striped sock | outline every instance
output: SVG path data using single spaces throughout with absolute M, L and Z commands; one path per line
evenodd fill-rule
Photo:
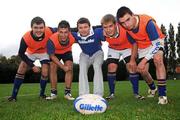
M 139 89 L 139 74 L 135 73 L 129 73 L 129 79 L 131 82 L 133 90 L 133 93 L 137 95 L 140 93 L 138 93 Z
M 115 72 L 108 72 L 107 77 L 110 91 L 110 94 L 114 94 L 115 90 L 115 86 L 116 74 Z
M 67 88 L 67 86 L 64 91 L 65 92 L 65 96 L 66 95 L 70 93 L 71 93 L 71 88 Z
M 12 93 L 12 97 L 15 98 L 16 98 L 21 85 L 23 83 L 24 79 L 24 74 L 21 74 L 17 73 L 14 80 L 14 85 Z
M 51 89 L 51 93 L 57 95 L 57 89 Z
M 156 88 L 154 81 L 150 84 L 148 84 L 148 85 L 151 90 L 155 90 Z
M 45 94 L 44 95 L 46 86 L 47 82 L 47 79 L 49 78 L 42 76 L 41 75 L 40 84 L 40 88 L 41 88 L 40 92 L 40 96 L 44 96 Z
M 166 96 L 166 80 L 164 79 L 158 79 L 158 92 L 159 96 Z

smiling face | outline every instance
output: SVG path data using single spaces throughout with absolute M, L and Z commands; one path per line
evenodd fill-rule
M 33 35 L 37 36 L 35 37 L 40 37 L 44 34 L 45 28 L 45 27 L 44 23 L 38 24 L 34 23 L 31 28 L 32 28 Z
M 117 25 L 112 22 L 110 22 L 102 24 L 103 29 L 105 33 L 108 37 L 113 37 L 117 31 L 116 26 Z
M 88 23 L 86 23 L 80 24 L 79 22 L 78 27 L 78 31 L 81 35 L 81 36 L 85 37 L 89 35 L 90 33 L 90 27 Z
M 130 30 L 134 29 L 136 26 L 136 21 L 137 23 L 135 16 L 133 15 L 129 15 L 131 14 L 126 13 L 124 16 L 119 18 L 119 22 L 125 29 Z
M 59 28 L 58 30 L 59 36 L 59 40 L 62 41 L 66 41 L 68 39 L 69 33 L 70 32 L 68 28 Z

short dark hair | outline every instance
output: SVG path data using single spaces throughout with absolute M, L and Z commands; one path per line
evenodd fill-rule
M 86 23 L 90 26 L 91 26 L 90 22 L 87 18 L 83 17 L 81 18 L 77 21 L 77 26 L 78 28 L 78 24 L 82 24 Z
M 61 21 L 60 21 L 58 25 L 58 29 L 61 28 L 68 28 L 69 32 L 70 30 L 70 25 L 68 21 L 64 20 L 63 20 Z
M 36 17 L 34 17 L 31 21 L 31 26 L 32 28 L 33 24 L 38 24 L 38 25 L 42 23 L 43 23 L 45 27 L 45 21 L 43 20 L 44 19 L 38 16 Z
M 122 17 L 126 14 L 129 13 L 127 14 L 133 15 L 133 13 L 128 7 L 124 6 L 122 7 L 120 7 L 117 12 L 116 16 L 117 20 Z
M 109 22 L 113 22 L 111 23 L 116 24 L 116 20 L 114 16 L 112 14 L 108 14 L 104 16 L 103 17 L 101 20 L 101 25 L 105 24 Z

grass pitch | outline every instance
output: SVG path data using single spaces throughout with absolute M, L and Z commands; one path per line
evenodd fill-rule
M 169 100 L 169 104 L 165 105 L 157 105 L 158 97 L 152 98 L 147 98 L 143 101 L 135 99 L 132 94 L 132 90 L 131 85 L 129 81 L 120 81 L 116 82 L 116 93 L 115 91 L 116 98 L 108 102 L 109 106 L 105 113 L 100 114 L 88 115 L 83 115 L 75 111 L 73 107 L 73 101 L 68 101 L 63 98 L 64 92 L 64 83 L 58 83 L 58 99 L 53 101 L 40 100 L 38 97 L 39 89 L 39 84 L 24 84 L 22 85 L 18 95 L 17 102 L 7 102 L 7 96 L 11 95 L 12 84 L 0 84 L 0 120 L 180 120 L 180 80 L 167 80 L 167 95 Z M 140 81 L 140 94 L 146 96 L 148 88 L 144 81 Z M 73 83 L 72 88 L 72 94 L 74 97 L 78 97 L 78 83 Z M 108 94 L 108 87 L 107 82 L 104 83 L 105 91 L 105 96 L 109 95 Z M 46 91 L 47 95 L 51 94 L 50 93 L 50 84 L 48 84 Z M 93 84 L 90 82 L 91 89 Z

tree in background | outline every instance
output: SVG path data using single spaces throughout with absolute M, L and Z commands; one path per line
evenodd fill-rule
M 167 31 L 164 25 L 162 23 L 161 26 L 161 30 L 164 35 L 165 35 L 164 44 L 164 62 L 167 74 L 168 72 L 169 71 L 167 66 L 168 66 L 169 52 L 170 51 L 168 38 Z
M 11 68 L 12 69 L 17 69 L 21 61 L 20 57 L 16 55 L 14 55 L 9 58 L 8 59 L 8 64 Z
M 161 30 L 164 35 L 165 35 L 164 44 L 164 48 L 165 50 L 164 55 L 165 59 L 167 59 L 169 55 L 169 51 L 168 53 L 169 49 L 169 43 L 167 37 L 167 31 L 164 25 L 162 23 L 161 28 Z
M 179 23 L 177 28 L 178 28 L 177 34 L 176 35 L 177 49 L 177 54 L 178 56 L 177 63 L 180 64 L 180 23 Z
M 161 25 L 161 29 L 162 33 L 165 35 L 164 45 L 165 43 L 165 53 L 164 53 L 166 69 L 168 73 L 171 73 L 171 77 L 169 78 L 175 77 L 175 69 L 178 63 L 179 65 L 180 63 L 180 23 L 179 23 L 177 28 L 178 28 L 177 34 L 174 33 L 174 28 L 171 23 L 169 26 L 168 34 L 164 25 Z M 20 58 L 19 57 L 14 55 L 9 58 L 7 58 L 1 54 L 0 55 L 0 83 L 12 83 L 20 62 Z M 39 82 L 38 79 L 39 81 L 40 74 L 31 74 L 34 72 L 30 69 L 28 69 L 28 70 L 25 77 L 25 82 Z M 125 70 L 125 64 L 123 67 L 123 63 L 120 62 L 119 64 L 120 66 L 117 73 L 117 79 L 120 80 L 124 80 L 127 78 L 127 74 Z M 77 82 L 78 81 L 79 71 L 79 66 L 78 64 L 74 64 L 73 67 L 74 73 L 73 82 Z M 64 72 L 61 70 L 59 70 L 58 73 L 58 81 L 60 82 L 64 82 Z M 106 80 L 107 68 L 107 66 L 105 62 L 104 62 L 102 66 L 104 80 Z M 93 69 L 90 69 L 88 73 L 89 73 L 90 82 L 92 79 L 93 73 L 94 75 Z M 151 67 L 150 70 L 153 74 L 152 74 L 155 80 L 156 75 L 153 67 Z M 77 31 L 77 28 L 72 28 L 72 31 Z M 97 28 L 101 26 L 93 26 L 93 28 Z M 154 65 L 149 65 L 152 66 Z
M 7 66 L 8 62 L 7 58 L 1 54 L 0 55 L 0 67 L 4 67 Z
M 170 24 L 168 32 L 169 38 L 168 40 L 170 45 L 170 52 L 169 50 L 170 53 L 169 55 L 168 66 L 169 67 L 171 74 L 172 72 L 173 78 L 175 74 L 176 62 L 176 47 L 175 46 L 176 44 L 174 34 L 175 36 L 174 32 L 174 28 L 172 24 Z

